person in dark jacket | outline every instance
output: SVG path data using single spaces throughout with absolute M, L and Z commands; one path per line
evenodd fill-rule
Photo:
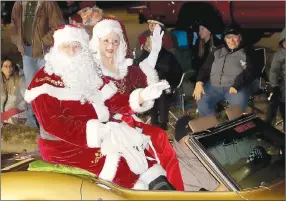
M 269 107 L 267 113 L 266 121 L 270 123 L 272 123 L 274 118 L 275 118 L 277 113 L 278 107 L 283 120 L 284 132 L 285 130 L 285 71 L 286 63 L 285 65 L 286 49 L 286 28 L 283 28 L 285 29 L 281 32 L 279 42 L 280 48 L 275 54 L 272 61 L 271 68 L 269 74 L 269 80 L 272 88 L 272 92 L 270 96 L 270 102 Z
M 142 53 L 143 49 L 143 47 L 145 44 L 147 38 L 151 35 L 152 35 L 154 29 L 157 24 L 164 30 L 163 43 L 163 47 L 167 50 L 171 52 L 174 52 L 178 47 L 178 43 L 174 34 L 167 29 L 166 29 L 164 24 L 161 21 L 161 17 L 159 16 L 152 16 L 147 20 L 148 24 L 148 29 L 139 35 L 135 50 L 134 51 L 133 53 L 135 58 L 135 61 L 139 58 Z
M 242 110 L 245 111 L 247 107 L 250 94 L 249 86 L 257 76 L 257 73 L 250 59 L 253 53 L 253 49 L 244 47 L 242 39 L 241 30 L 239 26 L 235 24 L 232 24 L 225 30 L 224 37 L 225 44 L 218 48 L 209 55 L 199 72 L 195 88 L 193 95 L 197 102 L 199 115 L 202 116 L 215 115 L 215 108 L 217 103 L 222 100 L 227 100 L 230 105 L 240 105 Z
M 66 23 L 69 23 L 69 18 L 74 15 L 79 11 L 84 8 L 89 7 L 93 7 L 95 5 L 95 1 L 59 1 L 57 2 L 62 12 L 62 14 Z
M 183 73 L 180 65 L 173 54 L 167 50 L 163 46 L 159 53 L 159 54 L 155 68 L 157 71 L 159 79 L 166 79 L 169 83 L 172 89 L 176 88 L 180 82 Z M 168 117 L 169 109 L 169 100 L 171 95 L 163 92 L 160 98 L 157 99 L 151 111 L 151 121 L 152 125 L 157 125 L 163 129 L 167 130 Z M 142 53 L 137 61 L 138 63 L 142 61 L 149 56 L 152 46 L 151 38 L 147 37 L 145 44 L 144 44 Z
M 223 44 L 223 41 L 218 38 L 215 34 L 215 29 L 212 25 L 206 22 L 202 21 L 199 24 L 198 29 L 199 27 L 198 33 L 199 37 L 196 41 L 195 45 L 193 48 L 193 67 L 197 70 L 199 70 L 202 66 L 206 60 L 210 52 L 215 48 Z

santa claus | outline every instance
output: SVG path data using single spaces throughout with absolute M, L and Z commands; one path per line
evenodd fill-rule
M 56 30 L 54 34 L 54 44 L 49 53 L 45 55 L 46 65 L 34 77 L 27 90 L 25 96 L 25 100 L 32 104 L 33 110 L 41 127 L 41 131 L 39 141 L 39 149 L 43 159 L 48 162 L 82 168 L 96 174 L 99 178 L 116 183 L 124 187 L 129 188 L 145 190 L 152 189 L 174 189 L 166 178 L 166 170 L 160 165 L 159 152 L 153 148 L 158 142 L 150 140 L 150 136 L 144 135 L 139 128 L 130 126 L 124 122 L 109 122 L 112 98 L 116 98 L 117 88 L 113 82 L 105 83 L 98 75 L 97 68 L 92 58 L 88 48 L 89 37 L 85 30 L 76 26 L 66 25 Z M 169 86 L 165 83 L 158 82 L 148 90 L 161 92 Z M 139 102 L 143 104 L 149 100 L 143 95 L 145 102 Z M 164 158 L 165 161 L 170 159 Z
M 157 25 L 154 30 L 152 38 L 152 50 L 147 58 L 137 65 L 132 65 L 133 60 L 125 57 L 129 51 L 129 47 L 124 25 L 115 19 L 109 18 L 105 18 L 96 24 L 93 30 L 93 37 L 90 42 L 90 48 L 93 53 L 94 59 L 100 70 L 99 75 L 106 84 L 115 83 L 117 89 L 117 93 L 105 101 L 111 115 L 110 118 L 112 121 L 125 122 L 132 127 L 142 129 L 143 134 L 150 136 L 160 163 L 167 172 L 167 178 L 179 191 L 184 189 L 178 162 L 176 154 L 168 140 L 168 136 L 165 131 L 157 127 L 143 123 L 136 117 L 135 113 L 142 113 L 152 108 L 154 104 L 154 100 L 160 97 L 163 91 L 170 86 L 164 81 L 158 82 L 158 77 L 155 68 L 158 56 L 162 46 L 162 39 L 164 32 L 161 32 L 161 27 Z

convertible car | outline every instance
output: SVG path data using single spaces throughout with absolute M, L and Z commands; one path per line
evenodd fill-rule
M 139 191 L 123 188 L 115 184 L 100 180 L 93 174 L 80 169 L 47 163 L 37 158 L 29 158 L 4 168 L 2 168 L 1 181 L 1 199 L 4 200 L 285 200 L 285 135 L 271 126 L 265 123 L 255 115 L 247 114 L 233 120 L 205 129 L 198 131 L 195 127 L 199 124 L 198 119 L 189 122 L 190 131 L 188 136 L 184 138 L 185 146 L 192 150 L 196 156 L 213 176 L 216 178 L 223 190 L 214 192 L 206 191 L 189 192 L 177 191 Z

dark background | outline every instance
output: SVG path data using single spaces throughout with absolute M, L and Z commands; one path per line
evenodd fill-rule
M 1 1 L 1 20 L 3 24 L 9 24 L 11 21 L 11 14 L 13 6 L 15 2 L 16 1 Z M 136 4 L 136 2 L 128 1 L 95 1 L 97 6 L 100 8 L 104 9 L 105 8 L 120 8 L 125 7 L 127 8 L 128 6 Z M 65 3 L 65 1 L 57 1 L 59 4 L 61 8 Z M 75 2 L 79 2 L 81 1 L 77 1 Z

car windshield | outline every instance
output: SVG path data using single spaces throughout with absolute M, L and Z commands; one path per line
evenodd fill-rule
M 285 135 L 260 119 L 255 117 L 247 120 L 222 126 L 222 128 L 212 130 L 211 134 L 205 135 L 200 135 L 196 138 L 207 152 L 209 156 L 220 168 L 236 185 L 240 190 L 250 188 L 266 185 L 280 178 L 285 178 Z

